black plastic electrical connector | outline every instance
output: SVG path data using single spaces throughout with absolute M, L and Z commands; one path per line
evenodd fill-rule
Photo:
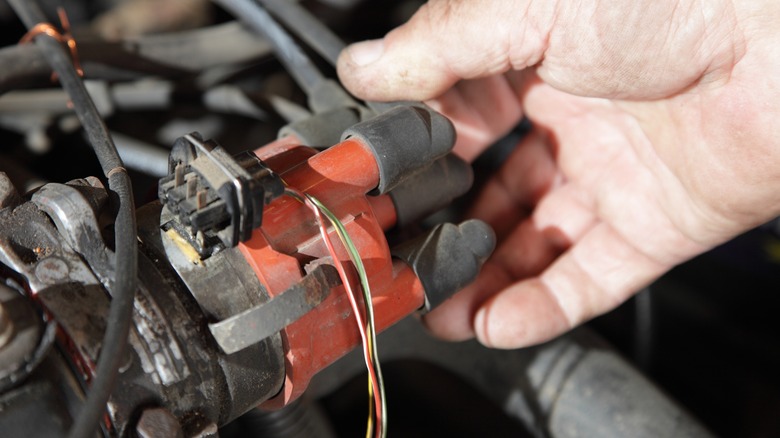
M 393 256 L 403 260 L 412 268 L 424 287 L 425 295 L 425 306 L 423 310 L 427 312 L 438 306 L 464 287 L 476 279 L 484 263 L 495 249 L 496 237 L 492 228 L 483 221 L 472 219 L 457 225 L 446 223 L 438 225 L 427 234 L 405 243 L 391 251 Z
M 160 201 L 177 218 L 163 225 L 168 228 L 173 228 L 195 248 L 201 257 L 207 257 L 220 249 L 232 247 L 250 238 L 253 230 L 261 226 L 264 206 L 284 193 L 284 185 L 280 178 L 268 168 L 250 151 L 232 157 L 213 140 L 205 141 L 195 132 L 178 139 L 169 158 L 169 175 L 160 180 L 158 194 Z
M 378 186 L 375 190 L 375 194 L 383 194 L 390 191 L 406 178 L 415 174 L 451 151 L 455 143 L 456 135 L 454 127 L 448 119 L 432 109 L 422 106 L 398 106 L 372 119 L 357 124 L 345 131 L 341 139 L 355 138 L 359 139 L 372 150 L 379 168 L 380 178 Z

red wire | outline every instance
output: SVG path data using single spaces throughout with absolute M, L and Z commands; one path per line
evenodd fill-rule
M 370 351 L 368 337 L 366 331 L 366 325 L 364 317 L 360 311 L 360 308 L 343 264 L 337 253 L 327 230 L 327 225 L 318 208 L 307 198 L 305 194 L 297 190 L 288 187 L 287 190 L 295 194 L 302 199 L 304 203 L 314 214 L 317 220 L 321 236 L 337 270 L 345 289 L 358 325 L 358 329 L 361 337 L 365 361 L 373 391 L 375 410 L 377 425 L 375 429 L 375 437 L 381 436 L 382 404 L 378 384 L 378 379 L 371 358 L 372 355 Z
M 314 213 L 318 221 L 320 233 L 337 269 L 347 292 L 348 297 L 357 321 L 359 330 L 363 345 L 364 356 L 371 381 L 373 389 L 374 401 L 376 407 L 377 427 L 375 430 L 375 436 L 380 436 L 381 418 L 381 408 L 382 404 L 378 387 L 378 381 L 373 363 L 370 359 L 371 355 L 368 343 L 368 337 L 365 328 L 364 316 L 362 315 L 350 282 L 342 262 L 338 256 L 329 234 L 327 231 L 327 226 L 318 208 L 309 201 L 308 198 L 304 197 L 305 203 Z

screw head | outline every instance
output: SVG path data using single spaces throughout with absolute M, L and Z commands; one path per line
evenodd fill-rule
M 185 438 L 181 426 L 178 421 L 167 409 L 161 408 L 151 408 L 143 411 L 136 427 L 137 436 L 141 438 Z

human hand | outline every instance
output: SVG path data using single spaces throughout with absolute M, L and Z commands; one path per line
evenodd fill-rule
M 534 131 L 518 146 L 499 173 L 488 183 L 469 214 L 494 226 L 501 243 L 476 282 L 426 317 L 427 326 L 442 337 L 455 340 L 476 336 L 486 346 L 518 347 L 545 341 L 586 320 L 615 307 L 670 268 L 780 214 L 780 29 L 780 4 L 772 1 L 681 0 L 666 2 L 643 0 L 636 2 L 507 0 L 503 1 L 431 0 L 407 23 L 380 40 L 350 46 L 338 59 L 340 80 L 356 95 L 371 100 L 425 100 L 454 121 L 459 137 L 455 152 L 470 160 L 517 123 L 524 114 L 533 122 Z

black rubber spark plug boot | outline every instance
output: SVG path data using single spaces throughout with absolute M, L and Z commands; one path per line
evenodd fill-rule
M 496 236 L 492 229 L 483 221 L 472 219 L 457 225 L 447 223 L 436 226 L 427 234 L 405 243 L 391 251 L 394 256 L 405 261 L 414 271 L 423 284 L 426 297 L 424 311 L 429 311 L 436 307 L 464 287 L 476 279 L 484 263 L 496 247 Z
M 417 173 L 451 151 L 456 137 L 455 130 L 451 122 L 444 116 L 426 107 L 410 106 L 399 106 L 365 122 L 358 123 L 344 132 L 341 139 L 358 138 L 373 151 L 381 174 L 379 184 L 373 194 L 383 194 L 390 191 L 406 178 Z

